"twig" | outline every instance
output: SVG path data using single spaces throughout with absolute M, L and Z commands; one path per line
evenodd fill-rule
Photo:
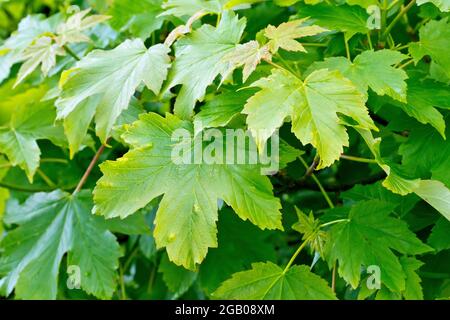
M 91 172 L 94 167 L 100 156 L 103 152 L 105 148 L 105 144 L 102 144 L 91 161 L 88 167 L 78 184 L 74 192 L 72 193 L 74 194 L 78 193 L 86 182 Z

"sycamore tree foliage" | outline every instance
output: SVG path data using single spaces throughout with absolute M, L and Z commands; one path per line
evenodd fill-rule
M 14 299 L 442 299 L 450 299 L 450 55 L 450 9 L 448 0 L 334 0 L 330 1 L 270 0 L 0 0 L 0 297 Z M 266 151 L 274 133 L 280 133 L 279 171 L 263 176 L 261 163 L 175 163 L 172 158 L 173 134 L 182 128 L 193 140 L 206 129 L 248 129 L 260 153 Z

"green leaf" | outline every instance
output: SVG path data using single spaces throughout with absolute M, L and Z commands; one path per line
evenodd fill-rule
M 26 172 L 28 178 L 32 183 L 34 174 L 39 166 L 40 156 L 41 152 L 36 140 L 47 139 L 60 146 L 65 144 L 65 138 L 61 126 L 55 126 L 56 110 L 50 101 L 40 101 L 48 89 L 44 86 L 29 89 L 12 95 L 2 102 L 3 106 L 13 105 L 15 109 L 11 114 L 9 121 L 2 126 L 0 124 L 0 152 L 6 154 L 10 163 L 14 166 L 18 166 Z
M 446 75 L 448 77 L 450 77 L 450 56 L 448 55 L 446 50 L 450 47 L 450 28 L 448 18 L 437 21 L 433 19 L 420 28 L 419 33 L 420 41 L 409 44 L 409 50 L 416 63 L 426 55 L 429 55 L 433 61 L 437 64 Z
M 387 95 L 392 97 L 397 100 L 406 102 L 406 93 L 407 85 L 405 81 L 408 78 L 406 72 L 401 69 L 396 68 L 393 66 L 404 60 L 407 56 L 397 51 L 384 49 L 377 51 L 365 51 L 356 57 L 353 62 L 343 57 L 336 57 L 328 58 L 324 61 L 314 63 L 314 68 L 318 69 L 327 68 L 331 70 L 338 70 L 346 77 L 354 83 L 366 95 L 369 87 L 379 95 Z
M 271 231 L 262 231 L 247 221 L 242 221 L 229 209 L 222 209 L 220 212 L 220 219 L 218 225 L 218 247 L 209 250 L 208 254 L 204 261 L 200 266 L 199 275 L 200 284 L 207 294 L 211 294 L 224 281 L 234 273 L 240 271 L 250 268 L 252 263 L 256 261 L 276 261 L 276 257 L 275 244 L 270 236 L 275 232 Z
M 292 120 L 292 130 L 299 140 L 305 145 L 311 143 L 318 151 L 320 158 L 318 169 L 330 166 L 343 152 L 343 146 L 348 146 L 348 137 L 345 127 L 340 121 L 337 113 L 345 115 L 357 122 L 357 126 L 369 129 L 377 129 L 373 123 L 364 104 L 366 99 L 351 82 L 341 76 L 339 72 L 323 69 L 313 72 L 303 81 L 286 71 L 275 69 L 269 77 L 259 80 L 251 85 L 262 89 L 248 100 L 242 113 L 248 114 L 247 123 L 258 144 L 259 149 L 262 150 L 267 139 L 282 125 L 284 120 L 290 116 Z
M 0 188 L 0 239 L 2 238 L 3 234 L 3 219 L 6 202 L 9 198 L 10 194 L 8 189 L 2 188 Z
M 303 19 L 295 20 L 283 23 L 276 27 L 269 25 L 264 31 L 264 35 L 270 40 L 267 44 L 271 52 L 273 53 L 277 52 L 279 48 L 289 51 L 296 51 L 307 52 L 303 45 L 295 40 L 296 39 L 309 36 L 313 36 L 328 30 L 315 25 L 310 25 L 302 26 L 309 18 L 305 18 Z
M 358 286 L 361 276 L 361 266 L 375 265 L 380 266 L 382 283 L 393 291 L 399 292 L 404 290 L 406 277 L 400 263 L 393 250 L 405 254 L 420 254 L 433 250 L 428 246 L 422 243 L 408 228 L 406 223 L 389 215 L 394 210 L 395 205 L 377 200 L 370 200 L 357 203 L 352 207 L 348 216 L 349 221 L 336 224 L 331 227 L 327 244 L 328 263 L 332 266 L 335 260 L 339 261 L 338 273 L 354 288 Z
M 430 245 L 438 251 L 447 250 L 445 249 L 450 249 L 450 222 L 444 218 L 440 218 L 436 223 L 432 230 L 432 231 L 428 239 L 428 244 Z
M 158 44 L 146 49 L 142 40 L 136 39 L 134 40 L 127 40 L 114 49 L 109 51 L 95 50 L 78 62 L 73 69 L 66 71 L 62 78 L 62 92 L 56 103 L 59 119 L 65 119 L 65 128 L 72 152 L 76 151 L 85 135 L 91 120 L 95 116 L 97 134 L 104 143 L 106 141 L 121 112 L 128 107 L 130 100 L 138 86 L 143 82 L 151 90 L 157 95 L 166 76 L 169 65 L 168 48 L 162 44 Z
M 225 126 L 236 117 L 239 116 L 248 98 L 250 98 L 255 92 L 255 90 L 249 89 L 236 91 L 232 90 L 224 92 L 215 96 L 201 107 L 201 111 L 194 116 L 194 126 L 196 134 L 207 128 L 216 127 L 221 127 Z
M 257 300 L 267 299 L 270 300 L 311 300 L 315 299 L 324 300 L 332 300 L 337 299 L 329 287 L 326 281 L 311 272 L 307 266 L 293 266 L 284 273 L 280 267 L 270 262 L 264 263 L 254 263 L 251 270 L 236 273 L 228 280 L 221 285 L 213 295 L 214 297 L 222 299 Z
M 421 279 L 416 271 L 421 267 L 424 263 L 414 258 L 408 257 L 401 257 L 400 260 L 403 270 L 406 276 L 405 289 L 402 293 L 403 297 L 407 300 L 423 300 L 423 293 L 421 283 Z
M 341 31 L 345 33 L 347 38 L 349 39 L 357 33 L 361 33 L 366 34 L 369 30 L 367 27 L 367 22 L 369 17 L 365 10 L 360 7 L 356 6 L 340 5 L 340 6 L 322 3 L 315 5 L 301 5 L 298 11 L 298 15 L 303 18 L 310 17 L 315 24 L 331 30 Z
M 140 1 L 128 0 L 114 0 L 108 14 L 112 15 L 111 23 L 112 27 L 120 31 L 129 31 L 130 34 L 143 40 L 147 39 L 154 31 L 160 29 L 165 18 L 159 16 L 163 11 L 161 7 L 162 1 L 160 0 L 144 0 Z
M 446 0 L 418 0 L 417 3 L 419 6 L 426 3 L 432 3 L 437 7 L 443 12 L 449 12 L 450 10 L 450 1 Z
M 186 16 L 191 16 L 195 13 L 201 10 L 210 13 L 221 13 L 223 6 L 228 0 L 168 0 L 162 5 L 165 10 L 163 14 L 166 15 L 171 15 L 179 17 Z
M 41 65 L 41 70 L 44 76 L 47 76 L 48 72 L 55 66 L 56 62 L 56 55 L 63 55 L 64 51 L 56 44 L 53 41 L 50 37 L 44 36 L 37 39 L 28 47 L 23 51 L 22 59 L 25 60 L 20 69 L 18 75 L 15 85 L 16 86 L 20 83 L 40 65 Z
M 206 89 L 214 80 L 219 74 L 224 75 L 229 73 L 229 62 L 223 61 L 223 58 L 234 50 L 240 39 L 245 27 L 245 19 L 239 19 L 232 11 L 225 11 L 218 26 L 204 25 L 187 36 L 182 38 L 175 43 L 175 60 L 169 74 L 167 87 L 171 88 L 179 84 L 183 84 L 177 97 L 174 110 L 176 115 L 184 119 L 190 118 L 196 101 L 203 99 Z
M 295 208 L 297 214 L 298 220 L 292 227 L 292 229 L 299 232 L 303 234 L 302 241 L 308 241 L 312 251 L 319 252 L 323 257 L 323 250 L 328 237 L 327 233 L 321 229 L 320 224 L 321 224 L 320 220 L 316 219 L 311 211 L 308 216 L 296 207 Z
M 9 208 L 4 220 L 8 224 L 16 224 L 20 226 L 8 233 L 1 243 L 3 254 L 0 259 L 0 274 L 4 276 L 0 281 L 0 294 L 8 296 L 15 286 L 15 297 L 22 299 L 55 299 L 57 295 L 57 283 L 61 260 L 66 253 L 68 266 L 79 267 L 81 287 L 88 293 L 100 298 L 110 298 L 115 288 L 115 271 L 118 266 L 118 259 L 120 255 L 119 246 L 112 234 L 104 228 L 100 218 L 91 215 L 92 202 L 88 190 L 73 196 L 58 190 L 51 193 L 37 193 L 32 196 L 22 205 L 15 203 Z
M 435 127 L 445 140 L 445 129 L 446 127 L 444 117 L 435 107 L 450 110 L 450 90 L 448 86 L 438 82 L 430 80 L 421 80 L 414 78 L 407 80 L 408 93 L 407 94 L 407 104 L 398 104 L 409 116 L 413 117 L 423 124 L 427 124 L 428 123 Z
M 435 180 L 421 180 L 418 186 L 413 191 L 419 196 L 442 214 L 446 219 L 450 221 L 450 191 L 442 182 Z
M 189 269 L 194 269 L 205 257 L 209 247 L 217 247 L 216 229 L 217 213 L 217 199 L 220 198 L 230 205 L 242 219 L 250 221 L 262 228 L 282 229 L 279 199 L 272 196 L 272 187 L 268 178 L 260 174 L 260 165 L 237 164 L 177 163 L 172 153 L 180 136 L 173 140 L 173 133 L 178 129 L 192 137 L 193 131 L 192 123 L 180 120 L 176 117 L 169 114 L 164 118 L 152 113 L 141 116 L 140 120 L 134 123 L 122 137 L 132 148 L 125 156 L 114 162 L 110 161 L 100 166 L 104 175 L 97 183 L 94 193 L 95 203 L 94 211 L 109 218 L 119 216 L 123 218 L 143 207 L 151 200 L 163 194 L 156 217 L 154 235 L 158 248 L 166 247 L 170 260 Z M 179 146 L 188 146 L 195 141 L 187 142 L 182 140 L 178 142 Z
M 161 272 L 164 281 L 168 287 L 172 294 L 171 298 L 176 299 L 185 293 L 197 279 L 198 273 L 187 270 L 170 262 L 168 256 L 164 254 L 159 265 L 158 272 Z

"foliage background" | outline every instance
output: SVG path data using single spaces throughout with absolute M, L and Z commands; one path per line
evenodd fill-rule
M 171 0 L 164 4 L 158 0 L 97 0 L 75 1 L 41 0 L 0 0 L 0 235 L 0 294 L 6 299 L 201 299 L 220 298 L 243 299 L 450 299 L 450 146 L 448 140 L 450 93 L 448 1 L 357 0 L 337 1 L 232 1 Z M 253 175 L 251 168 L 237 176 L 241 183 L 222 182 L 224 187 L 209 194 L 210 177 L 196 185 L 183 185 L 182 178 L 135 171 L 136 167 L 154 161 L 151 151 L 140 155 L 153 141 L 153 151 L 163 155 L 164 140 L 158 140 L 158 127 L 190 126 L 192 109 L 196 119 L 207 120 L 210 127 L 281 128 L 283 169 L 268 179 Z M 298 124 L 308 132 L 296 131 L 297 104 L 284 114 L 276 104 L 284 100 L 283 90 L 296 90 L 309 82 L 307 76 L 325 68 L 332 72 L 316 81 L 326 87 L 322 93 L 349 91 L 349 95 L 343 98 L 338 95 L 308 108 L 320 110 L 317 129 L 305 119 Z M 381 266 L 383 284 L 379 290 L 368 290 L 366 268 L 371 265 Z M 372 4 L 380 7 L 380 30 L 368 30 L 366 9 Z M 71 265 L 81 266 L 81 288 L 70 289 Z M 177 232 L 197 235 L 197 239 L 180 243 L 167 229 L 181 224 Z M 124 108 L 109 97 L 124 88 L 132 90 Z M 237 49 L 233 54 L 208 63 L 221 44 Z M 204 214 L 208 222 L 198 221 L 188 229 L 180 221 L 197 212 Z M 330 116 L 329 105 L 342 98 L 355 110 L 340 109 Z M 271 36 L 266 28 L 305 17 L 310 19 L 281 28 Z M 78 13 L 70 5 L 93 9 L 84 17 L 92 20 L 69 20 Z M 216 66 L 231 63 L 232 67 L 222 85 Z M 207 201 L 225 198 L 219 204 L 217 237 L 214 230 L 216 208 Z M 254 90 L 243 89 L 262 77 L 268 79 L 268 85 L 260 81 Z M 205 13 L 189 26 L 188 18 L 200 10 Z M 177 40 L 171 49 L 161 44 L 173 35 Z M 247 21 L 242 36 L 236 30 L 244 26 L 230 10 Z M 227 186 L 246 196 L 233 198 L 228 195 Z M 331 134 L 321 130 L 331 123 L 339 128 Z M 103 172 L 95 165 L 87 170 L 96 154 Z M 189 120 L 162 118 L 168 112 Z M 111 50 L 126 42 L 127 46 L 121 52 Z M 148 180 L 155 185 L 133 189 Z M 223 34 L 213 29 L 223 21 Z M 349 145 L 341 135 L 346 125 Z M 72 102 L 82 95 L 88 102 Z M 95 49 L 107 50 L 96 56 Z M 204 193 L 197 192 L 203 182 Z M 221 39 L 207 39 L 214 34 Z M 194 98 L 185 92 L 195 91 Z

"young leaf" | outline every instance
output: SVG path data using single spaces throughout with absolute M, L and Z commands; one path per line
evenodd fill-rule
M 175 44 L 175 60 L 169 74 L 167 87 L 171 88 L 179 84 L 183 85 L 177 97 L 174 109 L 175 114 L 181 118 L 186 119 L 192 116 L 193 109 L 196 101 L 202 99 L 205 93 L 206 88 L 210 85 L 219 74 L 227 74 L 229 69 L 229 62 L 222 61 L 224 57 L 235 49 L 241 37 L 245 27 L 245 19 L 239 19 L 233 12 L 227 11 L 223 13 L 219 26 L 204 25 L 187 36 L 179 40 Z
M 405 290 L 405 275 L 398 259 L 392 250 L 405 254 L 420 254 L 433 250 L 428 246 L 422 243 L 408 228 L 404 221 L 388 216 L 396 206 L 377 200 L 357 202 L 351 209 L 348 217 L 349 221 L 336 224 L 331 227 L 326 250 L 330 266 L 337 260 L 339 261 L 339 273 L 354 289 L 358 286 L 361 275 L 361 266 L 377 265 L 381 268 L 383 282 L 390 290 L 398 292 Z M 351 255 L 352 259 L 346 259 Z
M 282 229 L 279 199 L 272 196 L 272 187 L 267 177 L 261 175 L 259 165 L 177 163 L 172 153 L 176 140 L 181 146 L 186 145 L 186 141 L 178 141 L 179 135 L 173 140 L 174 132 L 180 134 L 182 129 L 191 136 L 193 132 L 192 124 L 169 114 L 164 118 L 153 113 L 141 116 L 140 120 L 134 123 L 122 137 L 132 148 L 125 156 L 114 162 L 110 161 L 100 166 L 104 175 L 97 183 L 94 193 L 95 204 L 94 211 L 109 218 L 119 216 L 123 218 L 143 207 L 151 200 L 163 194 L 156 217 L 154 235 L 158 248 L 166 247 L 170 260 L 189 269 L 194 269 L 205 257 L 209 247 L 217 247 L 216 229 L 218 197 L 222 199 L 231 206 L 242 219 L 248 220 L 264 229 Z
M 57 283 L 60 264 L 64 254 L 68 253 L 68 265 L 78 267 L 80 272 L 81 289 L 100 298 L 111 298 L 115 288 L 115 271 L 118 266 L 118 259 L 120 255 L 119 246 L 112 234 L 105 229 L 99 218 L 91 215 L 92 202 L 90 196 L 90 192 L 84 191 L 73 196 L 58 190 L 51 193 L 37 193 L 32 196 L 22 205 L 15 203 L 9 208 L 4 223 L 20 225 L 8 234 L 1 243 L 3 254 L 0 258 L 0 274 L 5 276 L 0 279 L 0 294 L 8 296 L 15 287 L 15 294 L 17 298 L 26 299 L 55 299 L 57 295 Z
M 65 119 L 65 126 L 76 126 L 78 122 L 84 124 L 77 127 L 77 131 L 71 135 L 70 143 L 71 149 L 75 150 L 85 135 L 90 122 L 95 113 L 97 134 L 104 143 L 121 112 L 128 107 L 130 100 L 136 89 L 142 82 L 157 95 L 165 78 L 169 67 L 169 49 L 160 43 L 147 49 L 141 40 L 136 39 L 134 40 L 127 40 L 114 49 L 109 51 L 95 50 L 78 62 L 74 68 L 63 74 L 62 92 L 56 103 L 58 111 L 58 119 Z
M 248 114 L 247 123 L 254 136 L 261 151 L 266 141 L 283 123 L 284 119 L 290 116 L 292 120 L 292 131 L 303 144 L 312 144 L 318 151 L 320 158 L 318 169 L 329 166 L 338 159 L 343 150 L 343 146 L 348 146 L 348 137 L 345 127 L 341 123 L 337 114 L 338 112 L 350 117 L 357 122 L 358 126 L 369 129 L 377 129 L 373 123 L 364 104 L 366 99 L 351 82 L 341 76 L 339 72 L 322 69 L 312 73 L 303 81 L 286 71 L 282 70 L 274 70 L 270 76 L 257 81 L 251 85 L 262 89 L 248 100 L 242 113 Z
M 270 300 L 311 300 L 315 299 L 322 300 L 332 300 L 337 299 L 329 287 L 326 281 L 311 272 L 307 266 L 293 266 L 285 272 L 278 266 L 270 262 L 264 263 L 254 263 L 251 270 L 236 273 L 228 280 L 223 283 L 216 291 L 213 296 L 220 299 L 259 300 L 265 299 Z
M 303 234 L 302 240 L 308 242 L 312 250 L 318 252 L 323 256 L 323 250 L 328 236 L 326 232 L 320 229 L 320 220 L 314 218 L 312 211 L 308 216 L 296 207 L 295 208 L 298 217 L 298 221 L 292 227 L 292 229 L 299 232 Z
M 313 36 L 329 30 L 313 25 L 303 26 L 304 22 L 308 20 L 308 17 L 303 19 L 295 20 L 287 22 L 281 24 L 277 27 L 270 25 L 264 30 L 264 34 L 269 40 L 267 45 L 272 53 L 277 52 L 279 48 L 289 51 L 297 51 L 306 52 L 306 51 L 302 44 L 296 41 L 296 39 L 309 36 Z
M 324 61 L 314 63 L 314 68 L 317 69 L 327 68 L 331 70 L 338 70 L 346 77 L 354 83 L 366 95 L 369 87 L 379 95 L 388 95 L 399 101 L 406 102 L 406 92 L 407 86 L 405 80 L 407 76 L 406 72 L 392 66 L 399 63 L 403 60 L 407 58 L 407 56 L 397 51 L 384 49 L 377 51 L 365 51 L 356 57 L 353 62 L 343 57 L 336 57 L 328 58 Z

